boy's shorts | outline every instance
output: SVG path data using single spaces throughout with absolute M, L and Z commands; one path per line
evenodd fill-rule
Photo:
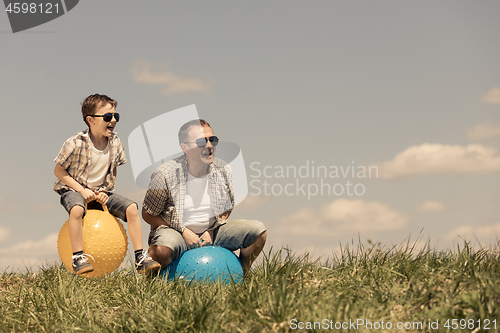
M 262 222 L 255 220 L 238 219 L 236 220 L 229 220 L 224 224 L 218 227 L 214 231 L 214 238 L 213 245 L 223 247 L 231 251 L 235 251 L 239 249 L 246 248 L 253 244 L 259 235 L 267 230 Z M 161 227 L 151 230 L 148 243 L 152 246 L 165 246 L 173 250 L 172 261 L 178 258 L 188 250 L 181 233 L 174 229 L 167 227 Z
M 69 190 L 60 192 L 61 197 L 60 200 L 61 205 L 65 208 L 68 214 L 75 205 L 78 205 L 84 208 L 84 216 L 86 215 L 87 209 L 101 209 L 103 206 L 96 201 L 89 202 L 86 209 L 85 201 L 83 197 L 80 193 L 73 191 Z M 106 205 L 110 213 L 115 216 L 119 218 L 125 222 L 127 222 L 126 215 L 126 211 L 128 207 L 132 204 L 137 204 L 135 202 L 120 195 L 112 193 L 107 193 L 109 199 Z

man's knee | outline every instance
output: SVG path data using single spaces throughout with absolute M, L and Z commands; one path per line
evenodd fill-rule
M 263 231 L 258 237 L 257 240 L 259 240 L 264 243 L 266 242 L 267 238 L 267 230 Z
M 261 248 L 265 245 L 267 238 L 267 230 L 263 230 L 265 231 L 262 231 L 248 247 L 257 247 Z
M 261 221 L 255 220 L 250 220 L 248 221 L 252 232 L 256 233 L 260 235 L 267 230 L 265 226 Z
M 264 245 L 267 237 L 267 231 L 265 225 L 261 221 L 255 220 L 245 220 L 244 222 L 245 224 L 247 235 L 243 243 L 243 248 L 246 248 L 254 244 Z
M 150 256 L 156 261 L 158 262 L 162 262 L 166 260 L 166 259 L 170 259 L 173 253 L 172 249 L 169 248 L 169 247 L 157 245 L 152 245 L 154 246 L 150 246 L 149 251 Z

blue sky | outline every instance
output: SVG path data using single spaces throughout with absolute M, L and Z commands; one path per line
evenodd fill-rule
M 81 118 L 80 104 L 88 94 L 103 93 L 117 100 L 122 118 L 116 129 L 129 154 L 127 137 L 138 125 L 167 112 L 195 103 L 200 116 L 208 120 L 221 140 L 240 145 L 249 181 L 254 181 L 253 194 L 267 181 L 276 191 L 272 195 L 250 196 L 235 209 L 231 217 L 261 219 L 269 229 L 268 244 L 276 248 L 286 244 L 298 252 L 309 251 L 315 256 L 330 256 L 340 245 L 369 239 L 389 246 L 420 235 L 419 247 L 429 239 L 431 245 L 444 250 L 464 238 L 485 246 L 495 244 L 500 230 L 499 200 L 500 142 L 500 45 L 496 42 L 500 24 L 497 18 L 500 3 L 486 0 L 479 5 L 467 1 L 409 2 L 390 1 L 378 2 L 305 1 L 233 3 L 219 1 L 170 3 L 162 1 L 86 1 L 58 19 L 24 32 L 12 34 L 5 11 L 0 14 L 0 99 L 2 103 L 0 185 L 0 269 L 19 269 L 58 260 L 56 245 L 57 233 L 67 217 L 53 188 L 54 159 L 65 139 L 86 128 Z M 378 177 L 367 178 L 345 177 L 322 179 L 330 186 L 361 183 L 364 195 L 295 195 L 278 194 L 279 188 L 295 189 L 298 181 L 306 187 L 322 184 L 320 178 L 285 178 L 258 176 L 257 170 L 313 165 L 338 168 L 378 166 Z M 130 162 L 119 168 L 116 191 L 141 203 L 146 190 L 135 184 Z M 148 227 L 144 222 L 143 233 L 146 241 Z

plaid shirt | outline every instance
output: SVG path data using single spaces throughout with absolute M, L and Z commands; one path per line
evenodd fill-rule
M 188 176 L 188 166 L 187 157 L 184 155 L 180 157 L 163 164 L 153 172 L 150 184 L 143 203 L 143 207 L 151 216 L 160 216 L 167 222 L 168 226 L 160 226 L 159 228 L 170 227 L 182 233 L 185 229 L 180 225 L 183 218 L 184 206 L 186 191 L 186 184 Z M 222 214 L 227 211 L 232 211 L 234 205 L 233 184 L 231 168 L 228 164 L 219 159 L 214 159 L 209 170 L 209 183 L 211 204 L 214 210 L 216 221 L 210 229 L 214 229 L 226 222 L 220 218 Z M 156 229 L 152 229 L 152 233 Z
M 75 180 L 84 187 L 87 187 L 87 180 L 90 167 L 92 160 L 92 144 L 87 129 L 68 139 L 63 145 L 58 155 L 54 160 L 58 164 L 62 166 L 68 173 Z M 114 186 L 116 175 L 114 171 L 116 167 L 126 163 L 126 158 L 122 143 L 115 132 L 109 139 L 109 149 L 111 156 L 111 163 L 103 184 L 97 191 L 103 191 L 110 192 L 114 190 Z M 74 190 L 57 178 L 54 187 L 54 191 L 67 190 Z

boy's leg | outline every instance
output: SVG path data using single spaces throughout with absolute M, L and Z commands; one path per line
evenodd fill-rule
M 128 228 L 131 241 L 135 251 L 136 250 L 143 249 L 143 244 L 142 231 L 141 220 L 138 212 L 137 205 L 135 203 L 128 206 L 126 212 Z
M 70 240 L 73 252 L 77 252 L 82 251 L 83 247 L 82 236 L 83 233 L 82 228 L 82 218 L 86 215 L 85 205 L 85 201 L 82 195 L 76 192 L 72 191 L 68 191 L 61 194 L 60 202 L 69 214 L 69 219 L 68 224 Z
M 262 250 L 266 242 L 267 232 L 263 223 L 256 220 L 245 220 L 229 220 L 218 228 L 215 237 L 214 245 L 223 247 L 233 251 L 240 249 L 240 259 L 243 269 L 244 275 L 246 276 L 252 264 Z
M 108 195 L 109 199 L 107 205 L 111 214 L 118 217 L 127 223 L 130 238 L 135 251 L 136 267 L 139 273 L 145 272 L 149 274 L 160 269 L 160 264 L 152 260 L 149 256 L 147 252 L 143 251 L 142 228 L 141 222 L 136 203 L 131 200 L 117 194 L 109 193 Z
M 84 198 L 78 192 L 68 191 L 61 195 L 61 203 L 68 212 L 69 214 L 68 228 L 70 241 L 73 253 L 72 260 L 72 266 L 75 274 L 82 274 L 90 272 L 94 270 L 93 266 L 88 261 L 85 254 L 83 252 L 83 233 L 82 220 L 86 212 Z
M 125 222 L 127 222 L 129 234 L 134 250 L 138 250 L 143 248 L 142 233 L 142 229 L 141 222 L 137 207 L 137 203 L 120 195 L 112 193 L 108 193 L 109 199 L 107 205 L 109 212 L 113 215 L 119 218 Z
M 76 204 L 71 210 L 69 216 L 69 220 L 68 224 L 69 234 L 71 245 L 73 253 L 76 252 L 83 251 L 83 240 L 82 242 L 83 235 L 82 220 L 84 213 L 84 208 Z

